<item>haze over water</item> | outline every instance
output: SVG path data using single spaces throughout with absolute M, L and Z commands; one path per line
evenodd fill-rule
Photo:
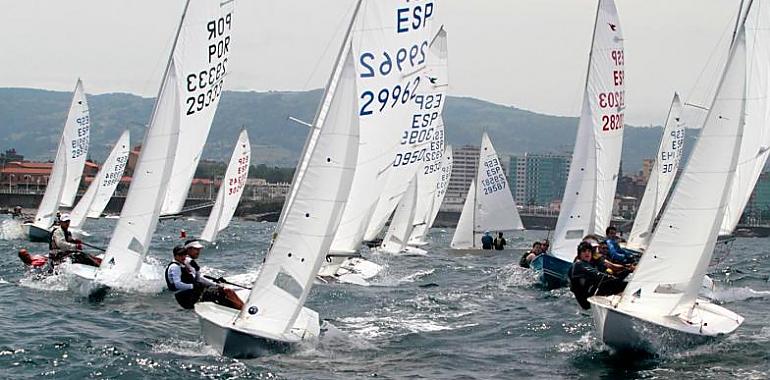
M 435 378 L 448 379 L 527 378 L 531 379 L 582 378 L 762 379 L 770 377 L 770 295 L 769 239 L 737 239 L 730 254 L 716 267 L 711 268 L 718 283 L 717 299 L 747 319 L 737 332 L 724 340 L 693 348 L 673 348 L 656 358 L 613 354 L 595 338 L 590 314 L 580 312 L 569 290 L 541 291 L 530 273 L 518 267 L 519 256 L 532 239 L 545 237 L 545 231 L 528 231 L 509 241 L 520 250 L 459 256 L 447 250 L 452 230 L 432 229 L 433 244 L 428 257 L 368 256 L 387 267 L 370 288 L 339 284 L 314 286 L 307 305 L 320 313 L 325 331 L 318 345 L 292 353 L 247 360 L 236 360 L 218 356 L 201 343 L 198 321 L 193 312 L 180 309 L 170 293 L 148 294 L 109 293 L 102 302 L 91 302 L 70 288 L 64 276 L 37 282 L 25 274 L 15 252 L 23 245 L 43 254 L 46 245 L 16 240 L 0 240 L 0 316 L 0 379 L 177 379 L 269 379 Z M 205 249 L 200 262 L 208 273 L 246 284 L 252 279 L 266 249 L 274 224 L 236 220 L 222 235 L 218 249 Z M 193 235 L 202 229 L 204 220 L 161 221 L 150 255 L 160 263 L 167 263 L 181 227 Z M 91 244 L 106 245 L 115 220 L 90 221 Z M 3 222 L 0 238 L 7 237 L 10 222 Z

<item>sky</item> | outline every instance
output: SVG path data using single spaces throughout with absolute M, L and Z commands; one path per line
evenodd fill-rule
M 88 94 L 124 92 L 153 97 L 157 91 L 185 0 L 0 0 L 0 26 L 0 87 L 24 87 L 71 91 L 78 77 L 82 77 Z M 579 115 L 597 0 L 437 0 L 436 12 L 448 31 L 450 70 L 449 95 L 472 97 L 552 115 L 574 116 Z M 702 105 L 724 58 L 740 0 L 616 0 L 625 41 L 626 122 L 635 125 L 663 125 L 674 91 L 679 91 L 686 101 Z M 226 89 L 243 91 L 306 90 L 323 87 L 353 9 L 354 0 L 237 0 L 233 36 L 231 70 Z

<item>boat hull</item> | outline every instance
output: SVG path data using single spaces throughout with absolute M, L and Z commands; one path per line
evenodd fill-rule
M 640 351 L 652 353 L 661 353 L 671 350 L 682 349 L 723 337 L 735 331 L 743 321 L 742 317 L 722 307 L 705 301 L 699 300 L 693 309 L 692 316 L 688 318 L 677 316 L 656 316 L 626 311 L 612 306 L 619 300 L 619 296 L 602 297 L 596 296 L 588 299 L 591 304 L 597 338 L 616 351 Z
M 44 229 L 37 226 L 31 223 L 26 223 L 22 225 L 23 230 L 29 241 L 34 242 L 48 242 L 49 237 L 50 233 L 50 230 Z
M 318 274 L 318 279 L 320 283 L 329 283 L 331 282 L 344 283 L 365 286 L 369 285 L 368 280 L 379 274 L 382 270 L 382 266 L 359 256 L 351 257 L 346 257 L 338 256 L 336 257 L 330 257 L 331 261 L 324 264 Z
M 320 330 L 317 313 L 307 308 L 303 308 L 289 334 L 274 334 L 259 330 L 236 326 L 234 323 L 240 311 L 209 302 L 203 302 L 195 305 L 195 311 L 199 318 L 201 326 L 201 334 L 205 343 L 222 355 L 235 358 L 252 358 L 292 351 L 304 342 L 317 340 Z
M 530 267 L 537 273 L 541 285 L 548 290 L 561 288 L 568 285 L 568 274 L 571 267 L 572 263 L 557 258 L 550 254 L 543 254 L 538 256 L 530 263 Z

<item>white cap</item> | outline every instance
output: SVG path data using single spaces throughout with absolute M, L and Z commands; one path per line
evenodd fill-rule
M 65 213 L 60 215 L 59 220 L 61 222 L 68 222 L 71 220 L 70 215 L 71 214 Z
M 184 248 L 194 248 L 201 249 L 205 247 L 197 240 L 192 240 L 194 241 L 191 241 L 186 244 L 185 244 Z

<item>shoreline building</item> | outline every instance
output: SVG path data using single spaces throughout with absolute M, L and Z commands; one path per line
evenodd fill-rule
M 562 154 L 538 153 L 526 153 L 522 155 L 511 156 L 509 163 L 510 168 L 508 178 L 509 184 L 517 204 L 521 206 L 538 206 L 547 207 L 562 199 L 569 171 L 571 156 Z

